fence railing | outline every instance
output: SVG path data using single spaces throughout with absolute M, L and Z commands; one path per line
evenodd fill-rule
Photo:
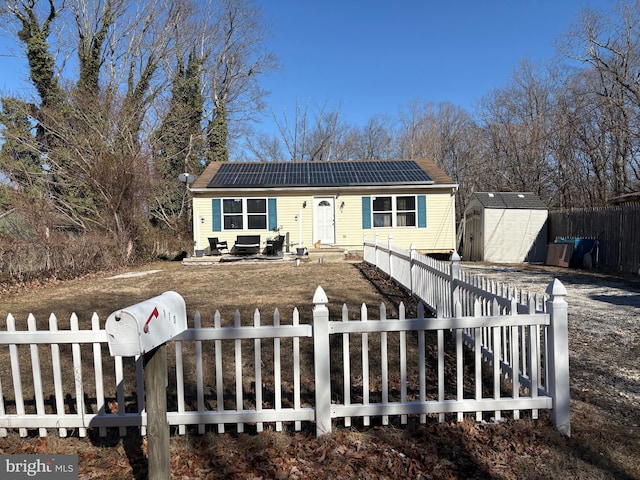
M 433 313 L 438 307 L 445 317 L 453 316 L 455 304 L 460 302 L 463 316 L 473 314 L 476 299 L 480 301 L 485 312 L 493 301 L 497 301 L 501 308 L 509 311 L 513 298 L 517 300 L 516 307 L 520 312 L 528 311 L 531 294 L 505 284 L 489 280 L 484 277 L 463 272 L 460 266 L 460 257 L 454 250 L 451 254 L 449 263 L 439 261 L 429 256 L 418 253 L 414 247 L 408 250 L 393 245 L 391 235 L 386 243 L 381 243 L 377 236 L 372 241 L 365 238 L 363 259 L 388 275 L 410 292 L 422 300 Z M 540 295 L 532 295 L 537 308 L 544 309 L 544 301 Z
M 384 304 L 380 306 L 377 320 L 363 304 L 356 321 L 344 305 L 341 319 L 330 319 L 325 292 L 319 286 L 313 298 L 313 324 L 301 324 L 297 308 L 284 325 L 277 309 L 270 324 L 264 324 L 258 311 L 248 323 L 237 311 L 232 321 L 224 322 L 216 311 L 212 326 L 205 327 L 197 312 L 190 327 L 169 344 L 168 422 L 180 435 L 190 431 L 204 432 L 209 425 L 221 432 L 233 426 L 239 433 L 248 428 L 260 431 L 268 424 L 281 431 L 286 424 L 299 431 L 304 423 L 314 423 L 318 435 L 329 432 L 334 422 L 369 424 L 373 421 L 406 423 L 410 417 L 424 423 L 431 416 L 440 421 L 468 416 L 489 420 L 509 415 L 516 419 L 526 410 L 536 419 L 539 409 L 550 410 L 550 418 L 564 434 L 570 434 L 566 290 L 557 279 L 548 286 L 543 309 L 538 309 L 532 298 L 524 305 L 466 281 L 446 282 L 456 271 L 455 265 L 439 265 L 412 252 L 401 252 L 389 243 L 385 248 L 365 244 L 365 260 L 379 254 L 391 272 L 414 273 L 409 281 L 414 291 L 435 289 L 441 295 L 430 300 L 434 316 L 426 315 L 421 305 L 416 318 L 406 318 L 404 306 L 400 305 L 398 319 L 388 319 Z M 118 428 L 121 436 L 127 435 L 127 427 L 138 426 L 144 435 L 147 422 L 144 391 L 143 358 L 109 357 L 106 336 L 95 314 L 90 329 L 80 329 L 78 317 L 72 315 L 68 329 L 59 328 L 57 318 L 51 314 L 47 330 L 37 329 L 36 319 L 30 314 L 26 330 L 17 330 L 15 318 L 7 316 L 7 331 L 0 331 L 0 359 L 7 368 L 0 370 L 0 436 L 6 436 L 9 429 L 18 429 L 22 437 L 35 428 L 42 437 L 52 428 L 65 437 L 72 428 L 82 437 L 93 427 L 104 437 L 110 427 Z
M 391 234 L 385 244 L 376 237 L 372 240 L 364 239 L 363 259 L 381 270 L 423 301 L 432 312 L 449 319 L 461 317 L 485 318 L 490 314 L 513 320 L 514 324 L 502 326 L 502 331 L 495 331 L 491 328 L 478 330 L 470 329 L 455 333 L 463 336 L 467 345 L 478 355 L 493 365 L 495 375 L 501 373 L 511 380 L 514 390 L 522 382 L 531 387 L 529 380 L 533 374 L 543 379 L 544 389 L 553 399 L 552 419 L 561 431 L 570 435 L 568 332 L 566 290 L 558 279 L 549 284 L 543 296 L 534 295 L 510 286 L 466 273 L 461 270 L 459 255 L 453 250 L 448 264 L 417 252 L 413 245 L 409 250 L 394 246 Z M 547 314 L 551 320 L 547 327 L 529 325 L 525 327 L 515 322 L 517 314 L 542 315 Z M 527 348 L 538 348 L 529 343 L 528 337 L 541 337 L 543 352 L 527 352 Z M 547 363 L 535 365 L 526 364 L 536 359 L 540 353 Z M 496 334 L 501 337 L 503 344 L 495 344 L 493 338 Z M 511 347 L 521 351 L 520 356 L 508 352 Z

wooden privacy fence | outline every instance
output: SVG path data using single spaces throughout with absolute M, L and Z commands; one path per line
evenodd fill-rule
M 550 241 L 554 241 L 557 237 L 576 238 L 592 238 L 598 240 L 598 255 L 593 260 L 597 266 L 628 273 L 640 274 L 640 243 L 638 239 L 640 235 L 640 203 L 633 202 L 613 206 L 594 208 L 581 208 L 553 211 L 549 212 L 548 233 Z
M 380 305 L 379 319 L 372 319 L 363 304 L 359 319 L 352 319 L 345 305 L 340 320 L 330 320 L 325 291 L 319 286 L 313 298 L 313 324 L 300 324 L 297 308 L 285 326 L 276 310 L 271 325 L 264 325 L 257 310 L 251 323 L 244 325 L 237 311 L 231 325 L 224 327 L 217 311 L 212 326 L 204 327 L 197 312 L 192 326 L 171 342 L 167 421 L 182 435 L 189 426 L 202 434 L 209 425 L 222 432 L 230 425 L 241 433 L 247 426 L 260 432 L 266 425 L 281 431 L 285 422 L 298 431 L 306 421 L 314 423 L 318 436 L 331 431 L 333 422 L 370 424 L 372 417 L 386 425 L 392 417 L 405 424 L 410 415 L 425 423 L 430 416 L 441 421 L 471 415 L 478 419 L 498 419 L 507 413 L 517 419 L 524 410 L 537 417 L 539 409 L 546 409 L 559 429 L 569 436 L 569 402 L 566 292 L 557 280 L 549 285 L 545 311 L 538 311 L 532 301 L 521 313 L 514 299 L 504 308 L 495 298 L 489 305 L 475 300 L 472 315 L 464 314 L 462 303 L 455 303 L 453 316 L 447 317 L 437 308 L 435 318 L 425 317 L 423 307 L 416 318 L 406 318 L 402 304 L 397 319 L 387 318 L 385 305 Z M 77 316 L 71 317 L 69 330 L 60 330 L 55 316 L 51 315 L 48 330 L 37 330 L 35 318 L 30 314 L 26 331 L 17 331 L 13 316 L 7 316 L 7 330 L 0 333 L 0 355 L 8 369 L 0 371 L 0 436 L 6 436 L 9 429 L 18 429 L 23 437 L 36 428 L 42 437 L 52 428 L 65 437 L 72 428 L 82 437 L 93 427 L 103 437 L 109 427 L 116 427 L 124 437 L 128 427 L 146 428 L 142 358 L 108 357 L 107 337 L 94 314 L 91 329 L 80 329 Z

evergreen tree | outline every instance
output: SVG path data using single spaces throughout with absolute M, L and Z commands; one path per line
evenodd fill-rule
M 13 98 L 1 98 L 2 109 L 0 116 L 0 124 L 4 127 L 2 131 L 2 146 L 0 150 L 0 172 L 13 186 L 17 190 L 32 196 L 41 198 L 45 197 L 45 189 L 43 180 L 44 174 L 40 153 L 34 143 L 34 138 L 32 133 L 33 125 L 27 114 L 28 105 L 21 101 Z
M 153 138 L 156 179 L 154 190 L 157 192 L 152 210 L 152 218 L 157 222 L 163 222 L 173 228 L 178 228 L 178 219 L 188 217 L 189 200 L 185 187 L 178 180 L 179 175 L 186 172 L 197 176 L 204 170 L 202 159 L 202 134 L 201 123 L 203 112 L 203 100 L 200 89 L 200 71 L 201 63 L 194 51 L 189 54 L 186 68 L 182 59 L 178 57 L 176 73 L 172 81 L 172 95 L 167 113 Z
M 227 142 L 228 140 L 228 125 L 227 121 L 226 108 L 223 104 L 216 108 L 216 113 L 212 121 L 209 122 L 207 130 L 208 149 L 207 154 L 207 163 L 228 161 L 229 157 Z

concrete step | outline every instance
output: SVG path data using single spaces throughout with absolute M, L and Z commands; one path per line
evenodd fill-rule
M 348 252 L 341 248 L 327 247 L 313 248 L 307 249 L 308 254 L 301 256 L 297 256 L 295 247 L 291 252 L 286 252 L 278 257 L 269 257 L 262 255 L 236 256 L 225 254 L 218 256 L 206 256 L 199 257 L 193 256 L 184 258 L 182 262 L 185 265 L 209 265 L 231 261 L 292 261 L 299 257 L 303 262 L 324 263 L 346 261 L 356 263 L 362 262 L 362 251 L 353 250 Z
M 362 260 L 362 252 L 354 251 L 347 251 L 341 248 L 325 247 L 313 248 L 308 249 L 308 256 L 310 261 L 322 263 L 326 262 L 349 261 L 356 261 L 358 262 Z

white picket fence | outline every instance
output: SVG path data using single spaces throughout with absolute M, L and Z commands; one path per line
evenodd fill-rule
M 485 311 L 492 302 L 497 301 L 501 309 L 509 310 L 513 299 L 516 299 L 518 311 L 527 312 L 532 298 L 537 307 L 544 309 L 544 302 L 541 296 L 537 294 L 531 295 L 527 292 L 519 290 L 506 284 L 489 280 L 482 276 L 472 275 L 461 270 L 459 254 L 452 252 L 449 264 L 419 253 L 413 248 L 408 250 L 393 245 L 392 241 L 393 237 L 389 235 L 387 243 L 381 243 L 376 235 L 373 241 L 364 238 L 364 260 L 387 274 L 402 286 L 425 302 L 433 312 L 439 307 L 444 317 L 454 316 L 454 306 L 460 302 L 463 315 L 473 315 L 476 300 L 480 301 Z
M 449 264 L 425 255 L 419 254 L 413 246 L 408 250 L 393 245 L 393 236 L 389 235 L 386 244 L 380 241 L 377 234 L 373 240 L 364 239 L 363 259 L 387 274 L 402 286 L 422 300 L 437 315 L 449 319 L 464 317 L 483 319 L 492 313 L 506 321 L 500 329 L 473 327 L 456 331 L 456 338 L 461 336 L 474 353 L 493 365 L 495 382 L 500 372 L 510 380 L 514 392 L 522 387 L 531 388 L 538 383 L 539 394 L 551 397 L 553 406 L 550 410 L 550 418 L 564 434 L 570 435 L 569 355 L 568 344 L 568 317 L 565 288 L 559 280 L 552 281 L 542 296 L 517 289 L 506 284 L 490 281 L 483 277 L 467 274 L 461 270 L 459 255 L 455 251 L 451 253 Z M 525 325 L 519 322 L 522 314 L 548 317 L 548 323 L 535 325 L 531 323 Z
M 344 305 L 341 320 L 329 319 L 328 300 L 321 286 L 314 294 L 313 324 L 300 324 L 297 308 L 284 325 L 277 309 L 269 326 L 262 323 L 259 310 L 248 325 L 237 311 L 230 326 L 224 326 L 218 311 L 211 327 L 204 327 L 197 312 L 190 328 L 170 342 L 170 384 L 168 388 L 168 421 L 180 435 L 192 430 L 202 433 L 211 425 L 221 432 L 232 426 L 236 430 L 272 428 L 282 430 L 285 424 L 298 431 L 306 424 L 314 424 L 318 435 L 331 431 L 333 422 L 368 425 L 372 421 L 406 423 L 410 417 L 425 423 L 431 416 L 441 421 L 451 418 L 499 419 L 507 414 L 518 419 L 525 410 L 536 419 L 539 409 L 546 409 L 560 430 L 569 435 L 567 313 L 564 288 L 556 280 L 550 285 L 544 311 L 536 309 L 534 301 L 522 306 L 513 299 L 507 302 L 478 295 L 470 315 L 460 302 L 453 303 L 453 314 L 438 306 L 435 317 L 425 316 L 421 307 L 417 318 L 407 318 L 402 304 L 397 319 L 387 319 L 386 307 L 381 304 L 378 319 L 372 319 L 364 304 L 355 320 Z M 71 428 L 83 437 L 93 428 L 103 437 L 114 426 L 124 437 L 129 427 L 140 427 L 144 435 L 147 422 L 144 401 L 143 360 L 108 356 L 107 335 L 94 314 L 91 329 L 80 329 L 77 316 L 70 318 L 69 329 L 59 329 L 56 317 L 51 314 L 48 330 L 37 330 L 35 317 L 29 315 L 27 331 L 17 331 L 15 319 L 9 314 L 6 331 L 0 332 L 0 357 L 9 368 L 0 371 L 0 436 L 6 436 L 9 429 L 17 429 L 23 437 L 36 428 L 42 437 L 52 428 L 65 437 Z M 444 373 L 455 362 L 455 375 Z M 452 293 L 439 286 L 445 297 Z M 365 244 L 365 261 L 370 253 Z

